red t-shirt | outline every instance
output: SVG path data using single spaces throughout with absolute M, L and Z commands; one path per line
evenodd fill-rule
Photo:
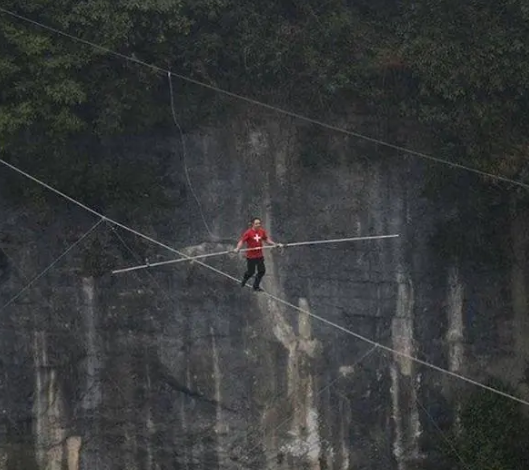
M 250 259 L 262 258 L 264 256 L 261 248 L 263 245 L 262 240 L 267 240 L 268 238 L 266 231 L 261 228 L 255 230 L 251 228 L 242 234 L 241 240 L 247 244 L 247 248 L 260 248 L 246 252 L 246 257 Z

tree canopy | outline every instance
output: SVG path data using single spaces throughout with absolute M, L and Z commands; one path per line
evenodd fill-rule
M 176 0 L 110 1 L 34 0 L 30 2 L 4 1 L 4 8 L 103 47 L 241 94 L 310 114 L 339 112 L 358 100 L 390 111 L 394 117 L 413 117 L 429 125 L 439 139 L 439 155 L 513 178 L 524 178 L 529 171 L 526 164 L 529 57 L 525 39 L 529 34 L 529 9 L 522 0 L 490 2 L 364 0 L 352 2 L 345 0 L 297 0 L 261 2 L 246 0 Z M 0 17 L 0 39 L 4 45 L 0 53 L 0 137 L 10 158 L 30 160 L 65 158 L 65 143 L 90 135 L 96 139 L 171 125 L 166 76 L 160 72 L 131 62 L 2 13 Z M 197 123 L 215 108 L 216 93 L 175 79 L 178 112 Z
M 527 168 L 528 141 L 527 137 L 529 84 L 529 51 L 526 40 L 529 35 L 529 8 L 524 0 L 505 0 L 490 2 L 448 0 L 415 2 L 410 0 L 404 10 L 399 33 L 402 56 L 414 84 L 415 96 L 404 99 L 403 106 L 410 112 L 442 131 L 446 139 L 452 141 L 470 163 L 492 172 L 518 178 Z
M 525 468 L 529 453 L 526 443 L 526 437 L 529 430 L 529 421 L 520 409 L 520 405 L 504 398 L 486 391 L 480 391 L 472 394 L 467 400 L 463 401 L 459 421 L 452 431 L 440 442 L 444 453 L 451 462 L 450 468 L 463 470 L 469 468 L 497 470 L 521 470 Z M 496 380 L 490 385 L 507 393 L 512 393 L 509 387 Z

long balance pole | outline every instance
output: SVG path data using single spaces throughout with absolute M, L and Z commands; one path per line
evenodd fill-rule
M 192 262 L 199 259 L 230 254 L 234 252 L 234 250 L 225 250 L 227 251 L 217 252 L 199 255 L 192 257 L 178 259 L 140 265 L 121 269 L 113 270 L 112 274 L 122 273 L 159 266 L 184 262 Z M 298 242 L 283 244 L 283 247 L 289 247 L 307 245 L 338 243 L 353 241 L 369 240 L 391 238 L 399 237 L 398 233 L 393 235 L 368 236 L 337 239 Z M 278 245 L 268 245 L 261 248 L 252 248 L 239 250 L 241 252 L 245 252 L 260 249 L 267 249 L 276 248 Z

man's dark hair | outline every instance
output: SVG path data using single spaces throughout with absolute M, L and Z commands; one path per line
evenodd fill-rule
M 250 225 L 254 225 L 252 224 L 257 220 L 261 221 L 263 220 L 259 217 L 252 217 L 250 220 Z

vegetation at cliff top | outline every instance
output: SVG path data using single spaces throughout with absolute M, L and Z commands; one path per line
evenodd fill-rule
M 454 470 L 477 469 L 504 470 L 522 470 L 526 468 L 529 455 L 529 449 L 527 445 L 527 437 L 529 430 L 529 419 L 520 412 L 520 407 L 517 403 L 486 391 L 480 391 L 473 393 L 462 405 L 459 421 L 452 431 L 438 442 L 449 463 L 449 468 Z M 499 381 L 489 384 L 495 388 L 513 394 L 511 390 Z
M 389 0 L 330 1 L 302 0 L 255 2 L 248 0 L 178 0 L 106 1 L 38 0 L 19 2 L 8 0 L 1 6 L 22 15 L 124 54 L 263 101 L 329 119 L 353 103 L 364 103 L 396 118 L 409 116 L 427 125 L 438 138 L 438 155 L 513 178 L 527 178 L 529 73 L 529 50 L 525 40 L 529 35 L 529 8 L 523 0 L 502 0 L 492 3 L 431 0 L 394 2 Z M 77 175 L 76 195 L 90 199 L 93 184 L 81 169 L 95 151 L 89 145 L 84 152 L 72 152 L 72 142 L 101 141 L 111 136 L 136 134 L 144 130 L 172 126 L 166 75 L 118 58 L 2 13 L 0 17 L 0 117 L 0 134 L 3 156 L 27 168 L 38 169 L 38 174 L 59 187 L 71 186 L 71 172 Z M 186 126 L 197 125 L 234 102 L 209 90 L 175 80 L 175 97 L 178 113 Z M 103 194 L 117 182 L 102 180 Z

